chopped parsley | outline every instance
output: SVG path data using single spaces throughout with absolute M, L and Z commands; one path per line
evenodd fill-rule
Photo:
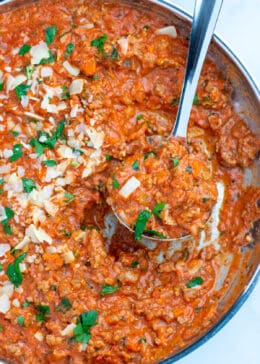
M 111 184 L 113 189 L 117 189 L 120 187 L 120 183 L 119 183 L 117 179 L 116 181 L 114 174 L 111 175 L 112 180 L 112 184 Z
M 132 168 L 133 170 L 138 171 L 139 169 L 139 164 L 138 160 L 135 160 L 133 164 L 132 163 Z
M 144 153 L 144 160 L 148 159 L 150 156 L 158 157 L 158 156 L 157 152 L 153 151 L 149 151 L 149 152 Z
M 9 159 L 10 162 L 13 162 L 20 158 L 23 154 L 22 149 L 22 145 L 20 144 L 15 144 L 13 147 L 13 154 Z
M 46 165 L 44 166 L 49 166 L 49 167 L 57 165 L 57 162 L 54 160 L 46 160 L 42 161 L 42 164 Z
M 2 272 L 3 268 L 3 266 L 0 262 L 0 272 Z
M 66 47 L 65 54 L 64 52 L 64 57 L 67 58 L 70 56 L 73 51 L 75 46 L 74 43 L 69 43 Z
M 16 95 L 21 101 L 22 96 L 26 96 L 29 89 L 30 89 L 30 85 L 22 84 L 18 85 L 15 89 Z
M 136 268 L 139 264 L 139 262 L 137 261 L 133 261 L 131 264 L 131 268 Z
M 156 216 L 157 217 L 161 218 L 161 213 L 164 208 L 165 208 L 166 204 L 167 203 L 163 203 L 164 202 L 160 203 L 156 203 L 156 204 L 152 210 L 152 214 Z
M 69 204 L 75 200 L 75 195 L 72 194 L 68 192 L 67 191 L 64 195 L 65 201 L 65 203 Z
M 47 45 L 51 44 L 54 40 L 57 33 L 57 27 L 58 26 L 54 25 L 50 27 L 48 27 L 46 28 L 45 33 L 45 38 Z
M 72 233 L 68 231 L 69 232 L 65 232 L 64 231 L 63 236 L 69 237 L 73 234 Z
M 134 228 L 134 235 L 136 240 L 140 240 L 141 237 L 146 227 L 146 225 L 148 221 L 151 216 L 151 212 L 147 211 L 149 210 L 144 210 L 139 213 L 139 214 L 136 222 Z
M 62 88 L 62 90 L 61 99 L 64 100 L 65 100 L 69 99 L 70 95 L 68 89 L 69 88 L 65 85 L 64 85 L 60 87 Z
M 72 304 L 70 302 L 68 298 L 63 298 L 61 302 L 56 308 L 56 312 L 62 312 L 64 314 L 72 308 Z
M 206 197 L 203 197 L 202 200 L 203 203 L 208 203 L 206 202 L 210 201 L 210 198 Z
M 20 327 L 24 327 L 24 317 L 22 316 L 17 316 L 17 322 Z
M 109 161 L 113 158 L 112 155 L 106 154 L 105 157 L 106 161 Z
M 185 170 L 189 173 L 191 174 L 192 172 L 192 167 L 191 166 L 187 166 Z
M 171 161 L 174 167 L 177 167 L 179 164 L 179 158 L 170 158 Z
M 33 180 L 29 178 L 22 178 L 22 180 L 24 192 L 29 193 L 34 189 L 36 189 L 36 188 L 35 184 Z
M 97 81 L 98 79 L 99 81 L 99 76 L 96 74 L 93 75 L 93 80 Z
M 30 51 L 31 47 L 30 45 L 26 44 L 24 44 L 19 50 L 18 54 L 20 55 L 24 55 Z
M 22 304 L 22 308 L 25 308 L 30 306 L 32 304 L 28 301 L 26 301 Z
M 179 103 L 179 98 L 173 98 L 171 102 L 171 105 L 174 106 L 178 105 Z
M 164 239 L 167 237 L 161 233 L 158 232 L 154 230 L 149 229 L 145 229 L 144 231 L 144 235 L 145 234 L 149 236 L 154 236 L 158 237 L 162 239 Z
M 14 215 L 14 211 L 11 209 L 7 207 L 4 208 L 5 212 L 6 218 L 1 221 L 2 226 L 5 233 L 5 234 L 9 235 L 13 235 L 13 233 L 10 226 L 9 221 Z
M 203 103 L 204 102 L 206 103 L 210 101 L 210 97 L 209 96 L 205 96 L 203 99 Z
M 140 343 L 147 343 L 147 342 L 146 338 L 141 338 L 137 341 Z
M 36 318 L 37 322 L 44 322 L 48 319 L 47 318 L 46 316 L 50 314 L 50 310 L 49 306 L 45 305 L 36 305 L 36 307 L 38 311 L 38 313 L 36 313 Z
M 11 263 L 9 264 L 7 268 L 6 273 L 10 280 L 14 285 L 15 287 L 19 287 L 22 283 L 23 279 L 23 277 L 22 273 L 20 269 L 20 263 L 24 260 L 27 255 L 27 253 L 25 252 L 15 259 L 13 264 Z
M 138 114 L 136 117 L 137 120 L 139 120 L 143 119 L 143 114 Z
M 1 324 L 0 326 L 0 332 L 4 331 L 3 330 L 3 326 Z
M 107 35 L 105 34 L 97 38 L 92 40 L 90 43 L 90 44 L 92 47 L 96 47 L 98 51 L 98 53 L 103 55 L 105 54 L 104 49 L 105 42 L 107 41 Z
M 114 46 L 112 49 L 111 55 L 111 59 L 116 60 L 118 59 L 119 55 L 118 51 Z
M 26 66 L 25 69 L 26 76 L 28 80 L 31 79 L 33 73 L 35 69 L 35 67 L 31 66 Z
M 193 100 L 193 105 L 197 105 L 195 106 L 199 105 L 200 101 L 199 103 L 199 97 L 197 93 L 196 93 Z
M 119 288 L 121 287 L 108 284 L 106 284 L 102 286 L 100 293 L 100 295 L 104 296 L 105 295 L 112 294 L 119 290 Z
M 0 178 L 0 185 L 3 185 L 4 181 L 4 180 L 1 176 Z
M 187 288 L 194 288 L 194 287 L 202 285 L 204 281 L 201 277 L 195 277 L 191 279 L 186 285 Z
M 14 131 L 10 131 L 11 134 L 15 137 L 19 136 L 19 132 Z
M 40 63 L 38 64 L 44 64 L 53 63 L 55 62 L 55 58 L 53 53 L 49 50 L 49 56 L 50 57 L 41 59 Z
M 0 91 L 2 91 L 3 90 L 4 82 L 1 81 L 0 84 Z
M 89 341 L 91 337 L 91 333 L 90 331 L 91 327 L 97 325 L 98 313 L 98 311 L 94 310 L 90 310 L 92 311 L 87 311 L 82 313 L 77 321 L 77 325 L 74 329 L 74 335 L 71 339 L 76 341 L 77 342 L 83 343 L 87 344 Z

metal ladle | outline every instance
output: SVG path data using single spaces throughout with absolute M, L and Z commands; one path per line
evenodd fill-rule
M 196 0 L 195 5 L 191 31 L 188 55 L 186 66 L 186 70 L 175 124 L 169 136 L 169 138 L 173 136 L 178 137 L 187 138 L 187 131 L 189 120 L 191 110 L 202 67 L 214 32 L 215 26 L 219 15 L 223 0 Z M 183 241 L 189 239 L 190 235 L 183 236 L 179 238 L 174 238 L 161 239 L 143 235 L 144 239 L 150 241 Z M 132 230 L 116 213 L 115 214 L 120 223 L 127 227 L 128 229 Z

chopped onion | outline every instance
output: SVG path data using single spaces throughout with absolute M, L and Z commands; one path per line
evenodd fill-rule
M 140 188 L 141 183 L 140 182 L 136 177 L 132 176 L 124 185 L 120 190 L 119 192 L 121 196 L 125 197 L 123 198 L 128 198 L 139 186 Z
M 9 298 L 6 294 L 2 294 L 4 295 L 0 296 L 0 313 L 4 313 L 4 314 L 8 312 L 10 308 L 10 302 Z
M 92 23 L 88 23 L 86 24 L 80 25 L 80 28 L 89 29 L 90 29 L 94 28 L 94 24 Z
M 18 86 L 27 80 L 26 76 L 21 74 L 18 75 L 14 77 L 12 75 L 8 74 L 7 78 L 6 87 L 6 91 L 9 92 L 11 90 L 13 90 Z
M 74 76 L 78 76 L 80 72 L 80 69 L 77 67 L 73 65 L 72 65 L 67 61 L 66 60 L 63 64 L 63 66 L 66 70 L 69 73 Z
M 87 128 L 86 130 L 87 134 L 89 137 L 92 143 L 94 148 L 96 149 L 100 149 L 100 148 L 103 144 L 104 139 L 104 135 L 103 131 L 100 131 L 100 132 L 93 128 Z
M 65 328 L 61 331 L 61 335 L 64 336 L 72 336 L 75 328 L 77 326 L 73 323 L 70 324 L 65 327 L 67 328 Z
M 124 55 L 126 55 L 128 50 L 128 37 L 122 37 L 117 41 L 120 46 L 121 50 Z
M 52 77 L 53 73 L 53 69 L 50 67 L 42 67 L 41 70 L 41 75 L 43 78 L 48 77 Z
M 73 80 L 69 88 L 70 95 L 80 94 L 81 93 L 83 89 L 83 85 L 84 83 L 83 79 L 77 79 Z
M 33 119 L 40 120 L 40 121 L 44 121 L 44 118 L 42 116 L 35 114 L 31 112 L 26 112 L 28 111 L 24 112 L 25 115 Z
M 46 43 L 42 41 L 40 41 L 39 44 L 36 45 L 31 47 L 30 52 L 31 57 L 32 55 L 31 63 L 35 65 L 40 63 L 42 59 L 48 59 L 49 57 L 49 49 Z
M 161 28 L 155 31 L 157 32 L 154 33 L 162 35 L 167 35 L 173 38 L 176 38 L 177 36 L 177 32 L 175 26 L 171 25 L 173 26 L 169 26 Z
M 4 256 L 6 252 L 8 252 L 11 248 L 9 244 L 0 244 L 0 257 L 3 257 Z

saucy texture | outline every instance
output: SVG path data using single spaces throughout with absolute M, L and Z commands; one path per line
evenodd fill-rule
M 148 169 L 151 162 L 163 180 L 166 160 L 149 154 L 171 130 L 176 114 L 183 76 L 188 43 L 171 24 L 153 14 L 123 5 L 96 1 L 69 0 L 57 1 L 46 0 L 0 15 L 0 331 L 0 356 L 21 363 L 100 363 L 104 364 L 137 363 L 152 364 L 182 349 L 216 322 L 221 315 L 218 305 L 235 274 L 240 262 L 240 248 L 253 240 L 250 230 L 259 213 L 256 201 L 260 198 L 260 190 L 244 184 L 244 168 L 252 163 L 259 148 L 259 141 L 243 120 L 234 112 L 230 96 L 232 91 L 229 82 L 209 60 L 205 63 L 194 102 L 189 127 L 189 136 L 195 153 L 203 153 L 197 170 L 195 166 L 186 178 L 197 178 L 200 184 L 211 183 L 205 196 L 198 191 L 199 206 L 207 215 L 214 202 L 218 213 L 217 228 L 211 221 L 200 239 L 191 239 L 179 246 L 166 242 L 147 248 L 134 239 L 134 235 L 121 225 L 114 230 L 108 223 L 108 189 L 118 188 L 125 178 L 112 172 L 131 166 L 137 159 L 140 168 Z M 190 225 L 180 225 L 183 231 L 190 230 Z M 140 172 L 129 169 L 128 177 Z M 209 160 L 211 181 L 207 179 Z M 185 180 L 178 179 L 181 190 Z

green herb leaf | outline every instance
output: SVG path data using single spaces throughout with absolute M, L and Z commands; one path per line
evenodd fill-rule
M 64 232 L 63 235 L 67 237 L 69 237 L 73 234 L 72 233 L 68 231 L 69 232 Z
M 146 338 L 141 338 L 137 341 L 140 343 L 147 343 L 147 342 Z
M 97 81 L 98 79 L 99 81 L 99 76 L 96 74 L 93 75 L 93 80 Z
M 114 46 L 112 49 L 111 55 L 111 59 L 116 60 L 118 59 L 119 55 L 118 51 Z
M 139 169 L 139 164 L 138 160 L 135 160 L 133 164 L 132 163 L 132 168 L 133 170 L 138 171 Z
M 46 165 L 44 166 L 49 166 L 49 167 L 57 165 L 57 162 L 54 160 L 46 160 L 42 161 L 42 164 Z
M 136 117 L 136 118 L 138 121 L 142 119 L 143 119 L 143 114 L 138 114 Z
M 146 227 L 146 225 L 148 221 L 151 216 L 151 212 L 147 211 L 149 210 L 144 210 L 139 213 L 139 214 L 136 222 L 134 228 L 134 235 L 136 240 L 140 240 L 141 237 Z
M 14 285 L 15 287 L 19 287 L 21 284 L 23 280 L 23 278 L 22 273 L 21 273 L 19 264 L 24 260 L 27 255 L 27 253 L 23 252 L 20 256 L 15 259 L 13 264 L 11 263 L 9 264 L 7 268 L 6 273 L 10 280 Z
M 34 189 L 36 189 L 36 188 L 35 184 L 33 180 L 29 178 L 22 178 L 22 180 L 24 192 L 29 193 Z
M 120 287 L 111 285 L 109 284 L 105 284 L 104 286 L 103 284 L 101 291 L 100 290 L 100 295 L 104 296 L 105 295 L 112 294 L 119 290 Z
M 54 63 L 55 62 L 55 58 L 53 53 L 49 50 L 49 56 L 50 57 L 41 59 L 40 63 L 38 64 L 42 64 L 40 65 L 45 64 Z
M 193 105 L 197 105 L 195 106 L 199 105 L 200 101 L 199 103 L 199 98 L 198 94 L 195 94 L 193 101 Z
M 165 208 L 166 204 L 167 203 L 163 203 L 164 202 L 160 203 L 156 203 L 156 204 L 152 210 L 153 215 L 157 216 L 157 217 L 161 218 L 161 213 L 164 208 Z
M 30 142 L 30 145 L 34 147 L 37 155 L 38 157 L 44 153 L 44 147 L 37 139 L 33 138 L 32 138 Z
M 4 328 L 2 327 L 4 326 L 0 325 L 0 332 L 2 332 Z
M 23 154 L 22 149 L 22 145 L 20 144 L 15 144 L 13 147 L 13 154 L 9 159 L 10 162 L 13 162 L 20 158 Z
M 4 82 L 0 82 L 0 91 L 2 91 L 3 90 Z
M 22 308 L 25 308 L 30 306 L 32 304 L 28 301 L 26 301 L 22 304 Z
M 11 134 L 15 137 L 19 136 L 19 132 L 14 131 L 10 131 L 10 135 Z
M 187 288 L 191 288 L 202 285 L 204 281 L 201 277 L 195 277 L 191 279 L 186 285 Z
M 11 209 L 7 207 L 5 207 L 5 213 L 6 217 L 5 219 L 1 221 L 2 226 L 5 233 L 5 234 L 9 235 L 13 235 L 13 233 L 10 226 L 9 221 L 14 215 L 14 211 Z
M 157 152 L 153 151 L 149 151 L 149 152 L 144 153 L 144 160 L 148 159 L 150 156 L 158 157 L 158 156 Z
M 112 155 L 107 154 L 108 155 L 105 155 L 106 162 L 107 161 L 109 161 L 113 158 Z
M 120 183 L 119 183 L 117 179 L 116 181 L 114 174 L 111 175 L 112 180 L 112 184 L 111 184 L 113 189 L 117 189 L 120 187 Z
M 64 85 L 60 88 L 62 88 L 62 92 L 61 96 L 62 100 L 66 100 L 69 99 L 70 95 L 69 90 L 68 92 L 68 87 L 65 85 Z
M 205 98 L 204 96 L 202 101 L 206 103 L 210 101 L 210 97 L 209 96 L 205 96 Z
M 47 45 L 48 45 L 53 42 L 57 33 L 57 27 L 58 26 L 54 25 L 50 27 L 48 27 L 46 28 L 45 33 L 45 38 Z
M 158 232 L 154 230 L 149 229 L 145 229 L 144 232 L 144 234 L 150 236 L 154 236 L 158 237 L 162 239 L 166 239 L 166 236 L 161 233 Z
M 170 158 L 170 160 L 171 160 L 174 167 L 177 167 L 179 164 L 179 158 Z
M 44 322 L 48 319 L 47 318 L 46 316 L 50 314 L 50 310 L 49 306 L 45 305 L 36 305 L 36 307 L 38 311 L 37 315 L 36 313 L 36 318 L 37 322 Z
M 4 180 L 1 176 L 0 181 L 0 185 L 3 185 L 4 181 Z
M 30 45 L 26 44 L 24 44 L 20 49 L 18 53 L 20 55 L 24 55 L 30 51 L 31 47 Z
M 104 47 L 105 43 L 107 40 L 107 35 L 105 34 L 95 39 L 90 42 L 90 45 L 97 48 L 99 54 L 104 54 Z
M 28 80 L 31 79 L 33 73 L 35 69 L 35 67 L 33 66 L 26 66 L 25 69 L 26 76 Z
M 23 84 L 19 84 L 21 85 L 18 85 L 15 89 L 16 94 L 19 100 L 20 99 L 21 101 L 22 96 L 26 96 L 29 89 L 30 89 L 30 85 Z
M 65 200 L 66 198 L 65 203 L 69 204 L 75 200 L 75 195 L 72 194 L 68 192 L 67 192 L 64 194 Z
M 139 264 L 139 262 L 137 261 L 133 261 L 131 264 L 132 269 L 133 268 L 136 268 Z
M 69 43 L 66 48 L 64 55 L 65 58 L 68 58 L 71 54 L 73 51 L 75 46 L 74 43 Z
M 95 309 L 91 311 L 87 311 L 82 313 L 79 318 L 77 324 L 77 325 L 74 330 L 74 335 L 71 340 L 76 340 L 77 342 L 84 343 L 88 343 L 91 337 L 90 329 L 97 324 L 98 313 Z
M 171 105 L 174 106 L 178 105 L 179 103 L 179 98 L 173 98 L 171 102 Z
M 3 266 L 0 262 L 0 272 L 2 272 L 3 268 Z
M 22 316 L 17 316 L 17 322 L 20 327 L 24 327 L 24 317 Z
M 202 200 L 203 203 L 208 203 L 206 202 L 210 201 L 210 198 L 206 197 L 203 197 Z
M 63 314 L 70 310 L 72 308 L 72 304 L 70 302 L 68 298 L 63 298 L 60 304 L 57 306 L 55 310 L 58 312 L 62 312 Z

